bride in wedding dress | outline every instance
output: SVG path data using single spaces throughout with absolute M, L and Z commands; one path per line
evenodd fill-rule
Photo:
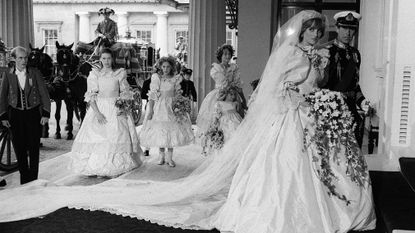
M 362 171 L 366 181 L 358 185 L 349 178 L 350 171 L 344 165 L 346 154 L 343 149 L 337 155 L 340 161 L 329 164 L 337 178 L 334 182 L 337 191 L 348 199 L 342 199 L 330 194 L 329 190 L 316 174 L 318 170 L 312 160 L 313 147 L 304 148 L 304 131 L 314 121 L 308 115 L 309 107 L 305 105 L 303 95 L 313 91 L 321 77 L 322 70 L 313 66 L 306 51 L 310 51 L 317 42 L 324 29 L 325 17 L 314 11 L 302 11 L 289 20 L 280 30 L 274 40 L 274 47 L 253 97 L 247 114 L 232 138 L 224 146 L 221 151 L 211 156 L 189 176 L 178 180 L 166 182 L 142 181 L 115 179 L 93 186 L 75 187 L 58 186 L 40 181 L 15 189 L 0 191 L 0 221 L 12 221 L 44 215 L 63 207 L 71 207 L 92 210 L 101 210 L 125 216 L 130 216 L 164 225 L 189 229 L 216 229 L 238 233 L 293 233 L 297 232 L 314 233 L 346 233 L 350 230 L 366 230 L 375 228 L 375 219 L 371 189 L 366 166 Z

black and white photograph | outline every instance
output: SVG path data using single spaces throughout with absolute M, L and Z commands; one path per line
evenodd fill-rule
M 0 233 L 347 233 L 415 233 L 415 90 L 415 1 L 411 0 L 0 0 Z

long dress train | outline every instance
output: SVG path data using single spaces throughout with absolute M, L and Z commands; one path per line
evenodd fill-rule
M 335 182 L 336 187 L 352 201 L 349 205 L 339 199 L 327 195 L 327 188 L 317 178 L 311 156 L 315 151 L 311 148 L 304 150 L 303 137 L 304 130 L 312 120 L 307 115 L 308 110 L 301 95 L 291 92 L 285 93 L 282 88 L 287 80 L 296 82 L 301 94 L 307 94 L 313 88 L 320 77 L 318 72 L 312 68 L 306 54 L 297 45 L 302 23 L 307 19 L 323 17 L 316 11 L 302 11 L 281 28 L 282 33 L 277 34 L 275 46 L 271 54 L 246 116 L 230 139 L 219 152 L 210 157 L 188 177 L 170 182 L 148 182 L 118 179 L 87 187 L 60 187 L 46 182 L 38 181 L 27 186 L 0 192 L 0 221 L 12 221 L 42 215 L 66 206 L 95 210 L 102 210 L 117 214 L 149 220 L 164 225 L 189 229 L 211 229 L 217 227 L 220 231 L 271 233 L 299 232 L 314 233 L 345 233 L 351 230 L 374 229 L 375 222 L 370 183 L 360 186 L 350 181 L 341 162 L 339 166 L 330 164 L 339 180 Z M 345 153 L 339 153 L 340 161 L 344 161 Z

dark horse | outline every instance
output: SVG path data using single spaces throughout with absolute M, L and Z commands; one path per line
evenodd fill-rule
M 58 75 L 56 79 L 64 85 L 65 92 L 64 99 L 68 114 L 66 125 L 65 129 L 68 131 L 67 138 L 69 140 L 73 138 L 73 114 L 75 113 L 81 123 L 86 113 L 86 103 L 84 100 L 84 95 L 87 90 L 87 82 L 86 78 L 91 70 L 91 65 L 86 62 L 81 63 L 80 58 L 73 53 L 72 49 L 73 43 L 69 46 L 61 45 L 56 41 L 57 53 L 57 63 L 58 61 L 57 72 Z M 55 116 L 57 123 L 57 129 L 56 136 L 60 138 L 60 128 L 59 123 L 60 117 L 61 101 L 56 101 L 56 112 Z
M 50 97 L 55 100 L 56 93 L 58 93 L 60 89 L 59 86 L 53 84 L 54 76 L 54 67 L 52 59 L 48 54 L 44 53 L 44 46 L 41 48 L 33 48 L 31 44 L 29 44 L 30 50 L 31 50 L 28 57 L 28 66 L 37 68 L 41 73 L 45 81 Z M 42 137 L 47 138 L 48 136 L 49 125 L 47 124 L 42 127 Z

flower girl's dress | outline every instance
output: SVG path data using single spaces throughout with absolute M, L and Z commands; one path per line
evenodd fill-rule
M 224 140 L 225 142 L 229 140 L 241 122 L 243 120 L 237 111 L 236 108 L 237 103 L 235 102 L 222 101 L 218 101 L 215 106 L 217 112 L 221 113 L 221 117 L 219 119 L 219 128 L 223 131 L 224 135 Z
M 193 142 L 194 137 L 191 125 L 190 118 L 180 122 L 177 121 L 172 109 L 173 99 L 180 89 L 180 78 L 177 76 L 170 78 L 163 78 L 157 74 L 153 74 L 148 95 L 150 99 L 155 101 L 153 109 L 154 113 L 151 120 L 147 120 L 147 116 L 145 117 L 142 129 L 140 133 L 140 141 L 142 146 L 150 147 L 170 148 L 187 145 Z

